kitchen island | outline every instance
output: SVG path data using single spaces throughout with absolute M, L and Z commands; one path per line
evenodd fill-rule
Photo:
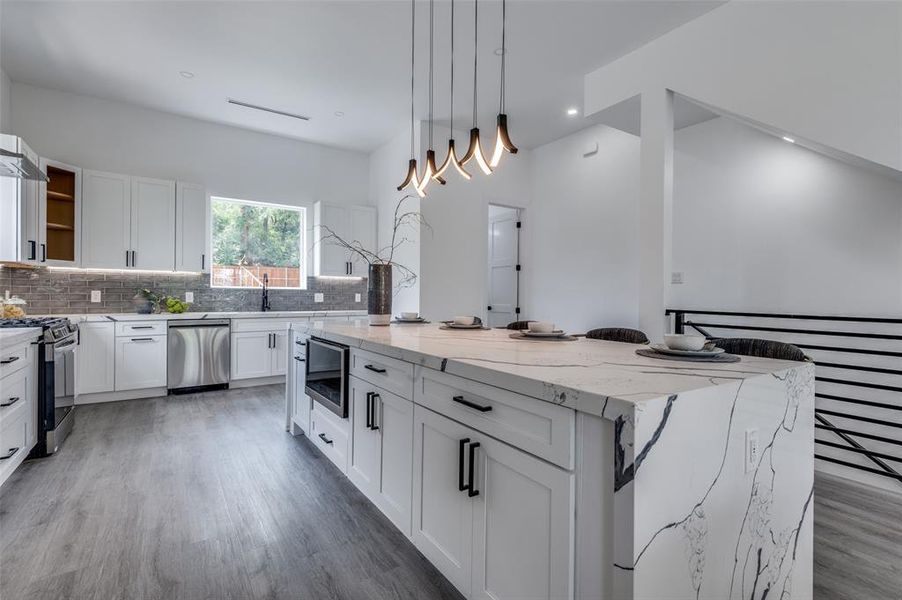
M 366 424 L 389 426 L 377 414 L 407 414 L 395 397 L 412 383 L 412 491 L 408 521 L 374 500 L 457 588 L 470 598 L 808 598 L 812 597 L 812 532 L 814 365 L 747 357 L 733 364 L 674 362 L 637 356 L 634 345 L 583 339 L 567 342 L 512 339 L 508 330 L 453 331 L 434 325 L 367 326 L 361 322 L 298 325 L 307 334 L 351 347 L 351 390 L 366 391 Z M 371 442 L 358 440 L 357 417 L 363 418 L 362 397 L 353 397 L 349 415 L 347 472 L 354 482 L 355 447 Z M 392 404 L 371 400 L 393 390 Z M 404 455 L 395 445 L 392 458 Z

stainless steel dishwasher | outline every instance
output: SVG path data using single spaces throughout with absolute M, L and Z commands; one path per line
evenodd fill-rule
M 230 321 L 226 319 L 203 319 L 201 320 L 173 320 L 168 322 L 168 388 L 170 394 L 185 393 L 204 390 L 228 388 L 230 373 Z

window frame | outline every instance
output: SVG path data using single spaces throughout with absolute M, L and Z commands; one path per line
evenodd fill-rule
M 299 212 L 301 216 L 301 221 L 299 241 L 299 251 L 300 287 L 288 287 L 268 286 L 267 289 L 274 290 L 308 290 L 307 281 L 309 277 L 306 252 L 307 223 L 307 208 L 303 206 L 290 205 L 278 203 L 249 200 L 222 196 L 210 195 L 210 209 L 209 232 L 211 261 L 210 262 L 209 283 L 210 289 L 228 289 L 259 290 L 263 287 L 249 286 L 237 286 L 215 285 L 214 280 L 215 263 L 213 228 L 214 217 L 213 212 L 213 203 L 217 201 L 267 208 L 272 208 L 288 210 Z

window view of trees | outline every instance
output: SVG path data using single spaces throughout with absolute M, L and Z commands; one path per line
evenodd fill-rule
M 302 245 L 304 227 L 304 210 L 264 205 L 212 197 L 211 208 L 212 215 L 213 287 L 261 287 L 264 272 L 268 275 L 270 287 L 304 288 Z

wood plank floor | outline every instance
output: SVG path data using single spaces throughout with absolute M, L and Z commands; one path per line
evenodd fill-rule
M 91 599 L 239 599 L 274 598 L 329 599 L 408 598 L 420 600 L 462 597 L 365 498 L 303 438 L 293 438 L 284 432 L 282 385 L 79 407 L 76 429 L 59 454 L 49 459 L 26 462 L 0 490 L 0 600 Z M 902 596 L 902 504 L 897 497 L 821 475 L 815 485 L 815 597 L 819 600 L 900 600 Z

